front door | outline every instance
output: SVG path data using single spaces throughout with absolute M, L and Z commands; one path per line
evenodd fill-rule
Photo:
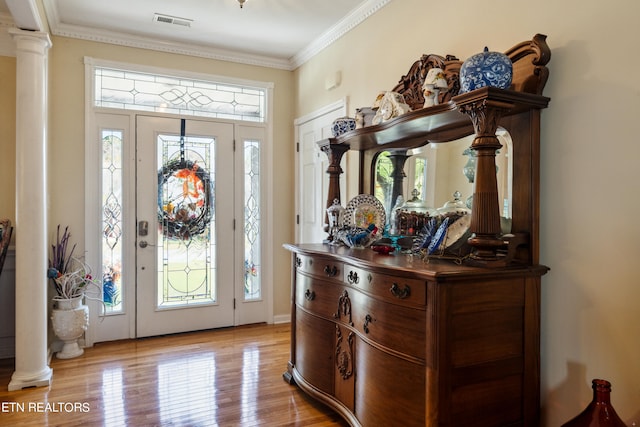
M 145 116 L 138 116 L 136 120 L 136 233 L 136 336 L 141 337 L 229 326 L 234 325 L 234 287 L 236 264 L 234 257 L 234 125 L 229 123 Z

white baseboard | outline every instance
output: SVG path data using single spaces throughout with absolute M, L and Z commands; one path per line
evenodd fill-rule
M 290 323 L 291 321 L 291 315 L 289 314 L 285 314 L 287 315 L 275 315 L 273 319 L 273 323 L 276 324 Z

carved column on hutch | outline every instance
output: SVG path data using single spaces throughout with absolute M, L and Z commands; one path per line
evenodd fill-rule
M 470 148 L 475 151 L 477 159 L 475 190 L 473 198 L 472 215 L 470 229 L 472 233 L 469 243 L 473 248 L 472 258 L 481 261 L 492 261 L 498 259 L 497 250 L 505 245 L 504 241 L 501 237 L 500 212 L 495 160 L 496 150 L 502 147 L 496 136 L 496 132 L 500 118 L 515 106 L 514 104 L 503 99 L 496 99 L 490 95 L 499 89 L 488 88 L 484 90 L 471 92 L 453 98 L 459 110 L 470 117 L 475 131 L 476 136 Z
M 332 139 L 326 139 L 318 142 L 319 148 L 328 156 L 329 165 L 326 171 L 329 177 L 327 204 L 327 209 L 332 205 L 334 198 L 341 202 L 340 187 L 340 176 L 343 172 L 343 171 L 340 165 L 343 154 L 349 150 L 350 146 L 347 144 L 341 144 L 331 143 Z M 328 220 L 327 214 L 325 210 L 325 231 L 329 231 Z

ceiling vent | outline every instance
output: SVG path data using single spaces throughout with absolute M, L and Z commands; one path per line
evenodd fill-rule
M 155 22 L 178 25 L 185 27 L 191 27 L 193 20 L 166 15 L 155 13 L 153 20 Z

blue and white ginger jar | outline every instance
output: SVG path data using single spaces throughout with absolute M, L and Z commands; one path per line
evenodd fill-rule
M 465 61 L 462 66 L 459 73 L 461 88 L 461 93 L 468 92 L 482 87 L 489 86 L 496 87 L 502 89 L 507 89 L 511 86 L 513 71 L 513 66 L 511 61 L 508 56 L 499 52 L 490 52 L 486 46 L 483 52 L 472 56 Z

